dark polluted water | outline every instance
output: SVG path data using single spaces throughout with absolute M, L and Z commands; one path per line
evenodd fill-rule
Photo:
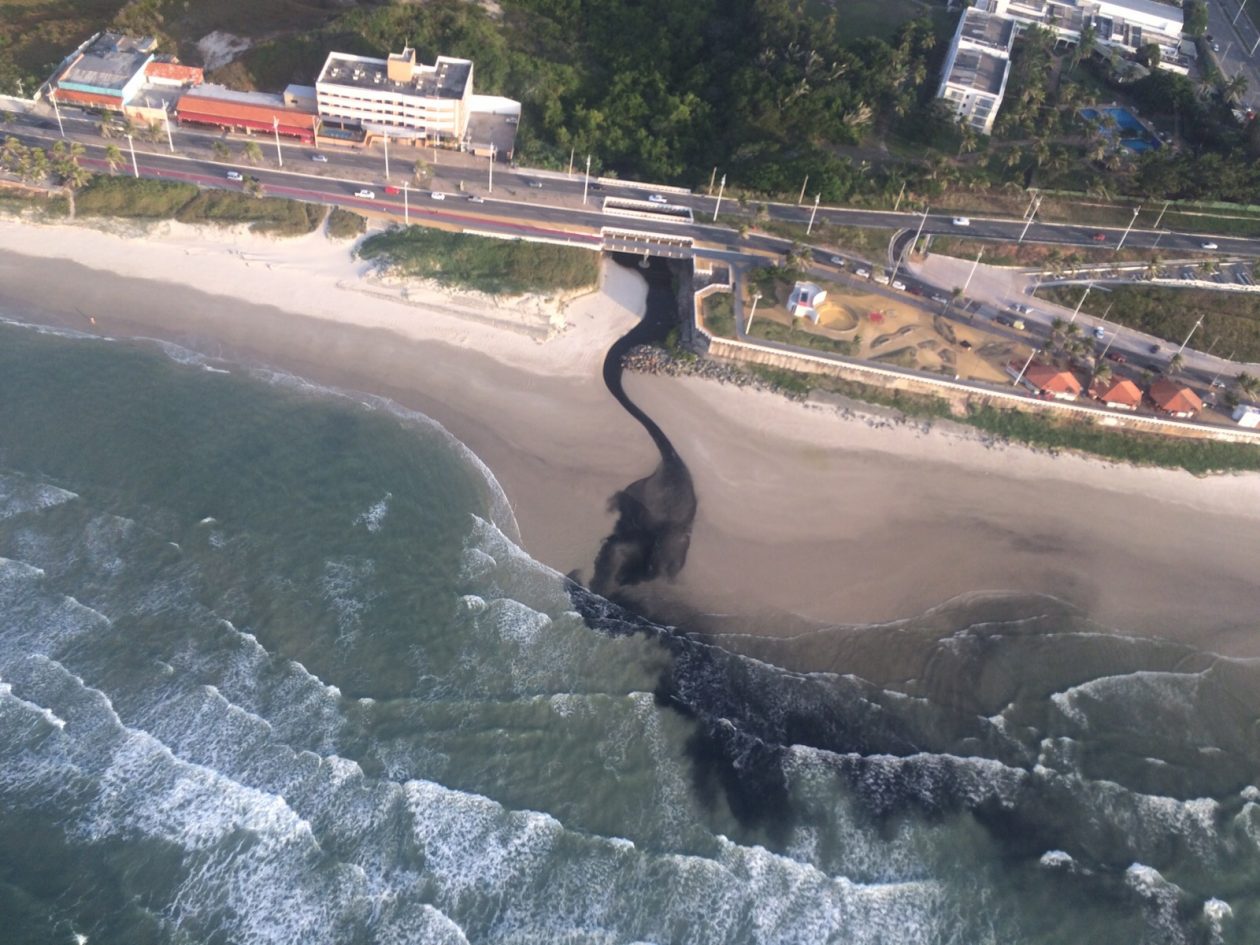
M 1257 668 L 1174 644 L 1115 636 L 1051 600 L 974 596 L 897 625 L 826 629 L 738 656 L 623 607 L 623 595 L 682 568 L 696 497 L 659 420 L 662 477 L 615 497 L 634 522 L 613 532 L 585 587 L 532 560 L 517 546 L 511 513 L 490 473 L 433 422 L 387 403 L 146 347 L 51 335 L 0 325 L 0 939 L 6 942 L 177 943 L 785 943 L 1251 943 L 1260 927 L 1260 814 Z M 810 672 L 812 647 L 824 647 L 845 673 Z

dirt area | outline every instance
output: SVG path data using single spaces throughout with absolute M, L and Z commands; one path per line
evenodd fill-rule
M 946 319 L 935 312 L 938 306 L 905 296 L 905 301 L 845 284 L 820 282 L 828 297 L 818 307 L 820 318 L 817 327 L 805 318 L 793 318 L 784 306 L 792 286 L 779 285 L 773 300 L 764 295 L 758 305 L 752 336 L 820 350 L 829 350 L 871 361 L 983 381 L 1003 382 L 1003 364 L 1013 359 L 1027 357 L 1029 346 L 991 335 L 982 328 Z

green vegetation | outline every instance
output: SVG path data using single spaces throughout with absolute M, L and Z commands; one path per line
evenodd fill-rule
M 223 225 L 250 223 L 252 231 L 280 236 L 297 236 L 312 232 L 323 220 L 325 209 L 321 206 L 281 198 L 255 197 L 246 194 L 222 190 L 201 191 L 175 213 L 176 219 L 185 223 L 209 223 Z
M 353 239 L 364 233 L 366 229 L 366 218 L 359 214 L 338 207 L 331 210 L 327 222 L 327 232 L 330 237 L 338 239 Z
M 50 217 L 63 217 L 68 215 L 69 207 L 67 198 L 63 196 L 49 196 L 41 192 L 5 187 L 0 189 L 0 212 L 19 212 L 32 209 Z
M 493 294 L 515 294 L 574 289 L 597 285 L 599 254 L 581 248 L 490 238 L 415 227 L 393 229 L 370 237 L 358 247 L 359 257 L 384 263 L 401 274 L 432 279 Z
M 755 318 L 749 333 L 751 337 L 806 348 L 831 354 L 850 355 L 853 349 L 852 342 L 831 338 L 797 325 L 798 319 L 793 319 L 791 326 L 786 326 L 776 321 Z
M 720 337 L 729 338 L 735 338 L 736 334 L 733 310 L 733 298 L 730 292 L 717 292 L 702 300 L 704 326 L 710 333 Z
M 81 215 L 107 216 L 150 219 L 167 219 L 175 217 L 179 209 L 195 198 L 199 191 L 195 185 L 187 183 L 125 177 L 96 176 L 76 195 L 76 212 Z
M 1083 312 L 1100 316 L 1109 306 L 1108 321 L 1144 332 L 1178 345 L 1186 338 L 1201 315 L 1204 320 L 1192 340 L 1196 350 L 1210 349 L 1220 355 L 1232 355 L 1242 361 L 1260 361 L 1260 296 L 1248 293 L 1158 286 L 1118 286 L 1108 292 L 1092 291 L 1082 306 Z M 1082 290 L 1080 286 L 1057 286 L 1039 289 L 1036 295 L 1074 308 L 1080 299 Z
M 201 191 L 193 184 L 127 177 L 95 176 L 76 196 L 76 212 L 86 215 L 149 219 L 175 219 L 189 223 L 210 223 L 227 225 L 250 222 L 252 231 L 284 236 L 299 235 L 313 231 L 323 218 L 324 210 L 321 206 L 278 198 L 259 198 L 240 193 L 219 190 Z

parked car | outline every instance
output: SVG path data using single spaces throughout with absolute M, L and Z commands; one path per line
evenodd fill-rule
M 957 216 L 952 219 L 952 225 L 959 227 L 965 227 L 970 226 L 971 222 L 969 218 L 961 216 Z
M 402 192 L 399 188 L 392 186 L 386 186 L 384 189 L 384 193 L 387 195 L 396 195 Z
M 1016 303 L 1011 306 L 1016 313 L 1023 314 L 1028 314 L 1032 311 L 1028 305 L 1021 303 Z
M 872 278 L 876 283 L 883 285 L 889 284 L 891 278 L 885 273 L 876 273 Z
M 530 181 L 528 184 L 529 187 L 535 189 L 542 189 L 544 184 L 540 181 Z
M 843 267 L 845 263 L 844 259 L 838 256 L 832 256 L 828 259 L 830 263 L 838 267 Z
M 1154 354 L 1161 352 L 1161 345 L 1157 344 L 1152 344 L 1149 348 L 1149 353 Z
M 430 199 L 437 201 L 442 201 L 446 199 L 446 194 L 442 192 L 435 192 L 430 192 Z
M 1096 242 L 1105 242 L 1108 238 L 1107 234 L 1103 232 L 1097 232 L 1092 235 L 1092 240 Z
M 1120 364 L 1126 363 L 1127 359 L 1123 353 L 1117 352 L 1110 352 L 1105 355 L 1106 359 L 1115 363 Z
M 944 294 L 936 293 L 931 296 L 931 301 L 940 304 L 945 304 L 950 300 Z
M 589 189 L 593 191 L 603 191 L 603 186 L 597 182 L 593 182 L 589 185 Z
M 375 194 L 373 191 L 365 189 L 355 191 L 354 196 L 358 198 L 372 200 L 370 199 L 375 199 Z
M 1212 45 L 1212 51 L 1218 54 L 1221 50 L 1219 43 L 1214 42 Z
M 864 268 L 859 268 L 855 270 L 855 275 L 860 278 L 870 278 L 870 271 Z
M 1218 250 L 1218 245 L 1214 242 L 1210 241 L 1206 241 L 1201 244 L 1201 248 L 1205 250 Z
M 894 280 L 891 284 L 892 288 L 901 291 L 906 291 L 907 287 L 905 283 L 899 280 Z
M 1016 320 L 1006 315 L 999 315 L 994 317 L 994 321 L 998 324 L 1008 327 L 1014 327 Z
M 653 194 L 648 197 L 648 201 L 655 204 L 667 204 L 668 202 L 667 198 L 662 195 L 657 194 Z
M 311 155 L 311 160 L 315 162 L 324 163 L 328 163 L 328 157 L 325 155 L 320 153 L 316 153 Z
M 967 340 L 963 340 L 959 342 L 961 348 L 965 350 L 970 350 L 974 347 L 971 342 Z
M 1097 339 L 1102 340 L 1105 336 L 1105 329 L 1101 326 L 1096 326 L 1093 330 L 1093 336 Z
M 226 180 L 240 182 L 244 180 L 243 176 L 239 172 L 233 171 L 228 171 L 226 174 Z
M 468 195 L 468 201 L 474 203 L 485 203 L 485 198 L 477 195 Z

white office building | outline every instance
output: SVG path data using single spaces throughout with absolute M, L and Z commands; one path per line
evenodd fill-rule
M 331 52 L 315 84 L 319 118 L 326 128 L 359 129 L 371 136 L 385 136 L 414 143 L 463 145 L 468 126 L 473 84 L 473 64 L 470 60 L 439 56 L 433 65 L 417 64 L 414 49 L 406 48 L 400 54 L 392 54 L 385 60 Z

